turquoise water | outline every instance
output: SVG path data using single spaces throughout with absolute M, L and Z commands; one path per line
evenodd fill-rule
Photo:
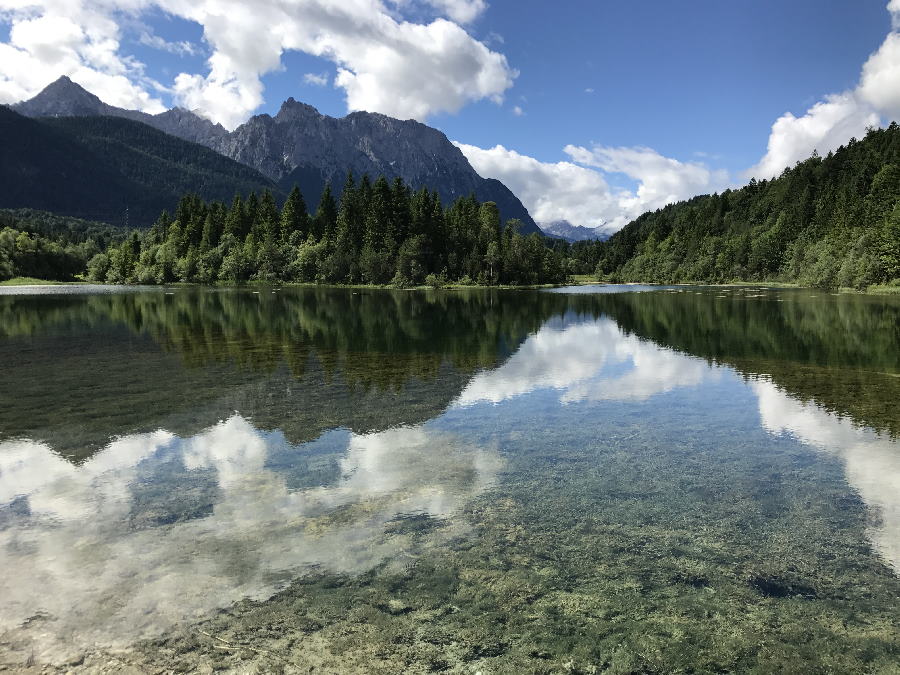
M 0 664 L 19 668 L 359 672 L 897 672 L 900 583 L 900 300 L 761 288 L 643 288 L 627 293 L 484 291 L 404 292 L 302 288 L 137 290 L 97 294 L 54 288 L 52 293 L 0 295 Z

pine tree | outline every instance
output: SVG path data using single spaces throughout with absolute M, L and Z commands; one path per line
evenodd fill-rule
M 337 206 L 332 193 L 330 183 L 326 183 L 319 202 L 313 222 L 314 228 L 313 234 L 317 240 L 328 239 L 333 238 L 336 225 L 337 215 Z
M 309 229 L 309 218 L 305 202 L 299 188 L 295 185 L 289 195 L 281 212 L 281 234 L 280 238 L 283 243 L 289 243 L 296 240 L 295 245 L 299 245 L 305 239 Z
M 225 224 L 224 233 L 242 242 L 248 232 L 249 228 L 247 227 L 246 210 L 240 195 L 235 195 L 230 208 L 225 219 Z
M 258 242 L 276 242 L 280 237 L 281 227 L 279 213 L 272 194 L 270 190 L 265 190 L 259 204 L 256 217 L 254 223 L 254 234 Z

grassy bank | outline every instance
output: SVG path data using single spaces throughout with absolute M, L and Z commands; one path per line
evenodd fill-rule
M 40 279 L 31 277 L 14 277 L 4 281 L 0 281 L 0 286 L 17 286 L 40 285 L 59 285 L 73 282 L 64 282 Z

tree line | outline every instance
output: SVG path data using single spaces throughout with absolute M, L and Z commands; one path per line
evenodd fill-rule
M 744 188 L 695 198 L 644 214 L 604 242 L 572 249 L 580 267 L 592 266 L 600 278 L 610 281 L 676 282 L 783 281 L 824 288 L 851 287 L 862 289 L 870 285 L 890 283 L 900 278 L 900 127 L 894 122 L 886 129 L 870 129 L 863 140 L 854 139 L 823 158 L 816 154 L 771 180 L 753 180 Z
M 383 176 L 372 182 L 367 175 L 357 181 L 350 172 L 338 199 L 326 184 L 314 213 L 309 211 L 299 188 L 294 188 L 280 209 L 270 191 L 234 197 L 230 205 L 215 201 L 208 203 L 193 193 L 182 197 L 173 215 L 165 211 L 144 234 L 136 232 L 116 246 L 94 256 L 87 265 L 90 279 L 118 283 L 224 282 L 239 283 L 248 281 L 389 284 L 404 286 L 423 284 L 439 285 L 451 281 L 486 285 L 560 283 L 567 279 L 567 262 L 562 251 L 549 248 L 539 234 L 524 236 L 517 232 L 518 221 L 502 222 L 495 202 L 480 203 L 474 196 L 463 197 L 444 208 L 437 193 L 424 188 L 414 192 L 399 178 L 390 183 Z
M 85 272 L 88 262 L 96 255 L 121 242 L 125 236 L 124 230 L 103 224 L 27 209 L 0 210 L 0 281 L 13 277 L 32 277 L 41 279 L 67 281 Z

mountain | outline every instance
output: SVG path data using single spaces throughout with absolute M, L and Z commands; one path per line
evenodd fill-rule
M 188 141 L 199 143 L 211 147 L 219 139 L 228 134 L 227 130 L 192 112 L 179 108 L 175 108 L 155 115 L 119 108 L 109 105 L 64 75 L 49 85 L 32 99 L 8 107 L 25 116 L 33 117 L 105 116 L 120 117 L 140 122 Z
M 870 130 L 862 141 L 854 139 L 823 158 L 816 154 L 771 180 L 753 181 L 742 189 L 698 197 L 644 214 L 599 245 L 597 271 L 608 280 L 658 282 L 784 281 L 825 288 L 860 287 L 900 280 L 900 127 L 895 121 L 887 128 Z
M 314 207 L 327 181 L 339 192 L 349 170 L 356 175 L 399 177 L 414 189 L 425 187 L 438 191 L 444 204 L 473 192 L 480 201 L 496 201 L 504 220 L 514 218 L 522 222 L 521 233 L 541 232 L 518 198 L 500 181 L 479 176 L 459 149 L 454 146 L 442 132 L 413 120 L 402 121 L 375 113 L 355 112 L 341 118 L 328 117 L 312 107 L 289 98 L 274 117 L 266 114 L 254 116 L 231 133 L 192 112 L 177 108 L 157 115 L 125 110 L 108 105 L 64 76 L 31 99 L 11 107 L 29 117 L 71 116 L 114 116 L 139 121 L 180 138 L 202 144 L 230 158 L 253 168 L 288 190 L 295 183 L 300 186 L 306 200 Z
M 571 243 L 579 241 L 596 240 L 603 241 L 609 238 L 610 234 L 601 228 L 592 228 L 574 225 L 566 220 L 558 220 L 548 223 L 541 223 L 540 227 L 547 234 L 561 238 Z
M 169 135 L 140 122 L 119 117 L 65 117 L 37 120 L 28 118 L 0 105 L 0 207 L 26 207 L 117 224 L 129 223 L 135 225 L 150 225 L 163 209 L 173 210 L 182 194 L 195 191 L 206 199 L 229 201 L 235 193 L 278 189 L 274 183 L 251 168 L 224 157 L 204 146 Z M 85 111 L 80 102 L 71 101 L 67 109 Z

